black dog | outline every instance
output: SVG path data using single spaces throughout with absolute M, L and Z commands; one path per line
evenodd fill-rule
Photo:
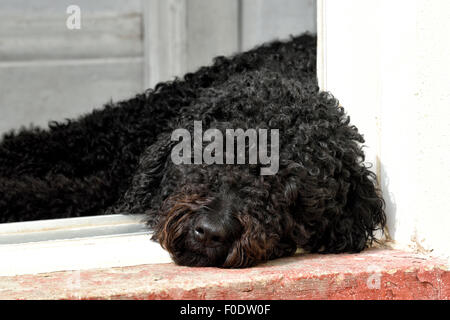
M 364 166 L 364 154 L 359 146 L 364 140 L 332 95 L 319 91 L 316 79 L 316 38 L 309 35 L 303 35 L 286 42 L 275 42 L 229 58 L 217 57 L 211 67 L 204 67 L 180 80 L 161 84 L 132 99 L 109 105 L 77 120 L 50 124 L 48 130 L 26 129 L 6 135 L 0 145 L 0 221 L 5 222 L 81 216 L 110 213 L 147 213 L 149 226 L 155 231 L 154 236 L 179 264 L 197 266 L 246 267 L 271 259 L 293 254 L 298 247 L 311 252 L 333 253 L 361 251 L 374 240 L 374 232 L 385 225 L 384 203 L 375 185 L 375 175 Z M 175 164 L 170 154 L 177 142 L 170 138 L 176 128 L 184 128 L 192 133 L 194 121 L 201 121 L 204 129 L 215 128 L 225 134 L 227 128 L 279 130 L 279 162 L 276 174 L 262 175 L 265 164 Z

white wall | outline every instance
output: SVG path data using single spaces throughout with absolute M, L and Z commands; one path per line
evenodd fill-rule
M 376 164 L 374 169 L 378 174 L 387 206 L 389 232 L 399 245 L 430 250 L 439 255 L 450 256 L 450 163 L 449 159 L 450 153 L 450 45 L 448 34 L 450 27 L 450 2 L 445 0 L 319 0 L 319 36 L 323 43 L 323 54 L 318 60 L 322 87 L 336 95 L 351 116 L 352 121 L 367 137 L 369 160 Z

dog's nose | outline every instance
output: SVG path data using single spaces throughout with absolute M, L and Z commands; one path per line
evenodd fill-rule
M 195 238 L 199 241 L 211 246 L 218 245 L 225 242 L 227 234 L 225 227 L 222 223 L 206 217 L 198 220 L 195 226 L 194 232 Z

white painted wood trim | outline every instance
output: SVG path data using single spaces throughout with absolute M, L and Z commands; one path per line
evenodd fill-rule
M 5 235 L 29 232 L 39 232 L 57 230 L 63 230 L 75 228 L 92 227 L 99 227 L 104 226 L 137 223 L 141 223 L 146 215 L 141 214 L 137 215 L 131 215 L 115 214 L 113 215 L 90 216 L 59 219 L 53 219 L 33 221 L 20 222 L 6 223 L 0 224 L 0 235 Z
M 317 0 L 317 75 L 319 87 L 321 90 L 326 91 L 327 89 L 327 64 L 326 66 L 327 58 L 327 41 L 326 18 L 326 0 Z
M 144 224 L 145 215 L 107 215 L 103 216 L 59 219 L 0 224 L 0 276 L 7 276 L 69 270 L 80 270 L 96 268 L 119 267 L 143 264 L 164 263 L 172 262 L 170 256 L 157 242 L 151 241 L 152 234 Z
M 157 39 L 158 29 L 157 8 L 158 10 L 158 0 L 143 0 L 143 21 L 144 45 L 143 49 L 144 53 L 144 81 L 143 81 L 145 89 L 152 87 L 152 81 L 156 81 L 158 73 L 159 75 L 158 52 L 158 46 L 154 44 L 152 38 Z
M 0 276 L 10 276 L 72 270 L 84 270 L 98 268 L 120 267 L 146 264 L 169 263 L 171 259 L 167 251 L 163 250 L 159 244 L 150 240 L 151 233 L 141 233 L 139 234 L 115 235 L 65 240 L 44 241 L 31 243 L 8 245 L 0 245 Z
M 81 238 L 110 235 L 149 232 L 145 224 L 145 215 L 117 215 L 92 216 L 72 218 L 54 219 L 9 223 L 0 224 L 0 244 L 14 244 L 65 239 Z
M 379 33 L 375 32 L 378 21 L 378 2 L 374 0 L 357 1 L 345 0 L 338 2 L 330 0 L 318 0 L 317 7 L 318 46 L 317 51 L 317 74 L 320 90 L 331 92 L 345 109 L 351 120 L 351 124 L 359 128 L 365 139 L 364 148 L 366 156 L 366 162 L 373 172 L 380 174 L 379 156 L 380 152 L 379 118 L 380 114 L 380 80 L 379 69 L 380 59 L 377 49 Z M 372 29 L 372 33 L 364 33 L 368 29 Z M 362 12 L 357 15 L 354 11 Z

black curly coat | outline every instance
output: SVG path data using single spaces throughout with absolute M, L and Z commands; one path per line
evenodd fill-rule
M 76 120 L 50 124 L 47 130 L 37 128 L 25 129 L 5 135 L 0 145 L 0 222 L 83 216 L 110 213 L 147 213 L 149 226 L 155 231 L 154 236 L 179 264 L 197 266 L 247 267 L 266 260 L 293 254 L 298 247 L 311 252 L 333 253 L 361 251 L 373 241 L 375 231 L 385 226 L 383 202 L 376 187 L 375 175 L 364 166 L 364 155 L 360 145 L 364 140 L 333 96 L 318 89 L 316 78 L 316 38 L 310 35 L 303 35 L 286 42 L 274 42 L 230 58 L 217 57 L 211 67 L 204 67 L 180 80 L 159 84 L 155 88 L 126 101 L 108 105 Z M 192 129 L 194 120 L 201 120 L 204 128 L 280 129 L 280 160 L 278 174 L 260 176 L 261 164 L 249 165 L 176 165 L 170 160 L 171 149 L 178 142 L 170 140 L 172 131 L 178 128 Z

